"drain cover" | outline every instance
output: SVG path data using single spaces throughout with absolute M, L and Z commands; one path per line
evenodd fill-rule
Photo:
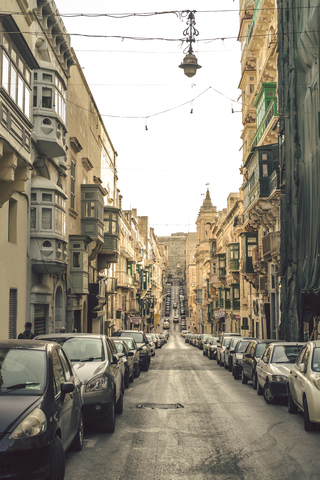
M 173 409 L 184 408 L 184 406 L 178 403 L 161 404 L 159 403 L 141 403 L 137 405 L 137 408 L 159 409 Z

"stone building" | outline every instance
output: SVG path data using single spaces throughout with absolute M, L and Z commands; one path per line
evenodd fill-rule
M 316 334 L 320 312 L 320 303 L 319 299 L 320 281 L 319 213 L 320 209 L 319 182 L 320 148 L 319 140 L 320 130 L 319 63 L 319 33 L 320 29 L 319 0 L 304 3 L 303 8 L 292 8 L 292 3 L 286 0 L 278 0 L 279 18 L 279 30 L 278 34 L 279 52 L 278 70 L 279 74 L 280 148 L 281 188 L 281 306 L 282 321 L 280 334 L 283 339 L 294 341 L 307 339 L 314 329 Z
M 239 40 L 242 47 L 240 88 L 242 92 L 242 121 L 243 125 L 242 140 L 243 161 L 241 171 L 243 178 L 242 190 L 243 194 L 243 221 L 244 231 L 241 237 L 242 250 L 241 273 L 243 278 L 250 286 L 250 293 L 248 297 L 248 316 L 244 317 L 247 325 L 253 336 L 276 338 L 280 321 L 279 309 L 280 245 L 280 178 L 278 144 L 279 122 L 277 92 L 277 41 L 277 9 L 275 0 L 266 0 L 252 1 L 240 0 L 240 19 Z
M 167 271 L 168 275 L 178 276 L 185 280 L 186 272 L 186 244 L 187 234 L 179 232 L 180 233 L 175 233 L 168 237 L 162 236 L 157 236 L 158 242 L 168 247 L 168 264 Z

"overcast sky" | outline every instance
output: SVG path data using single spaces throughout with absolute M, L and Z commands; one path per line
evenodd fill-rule
M 239 170 L 241 163 L 241 105 L 235 102 L 241 93 L 238 87 L 240 79 L 240 44 L 236 40 L 239 28 L 238 2 L 230 0 L 198 0 L 193 2 L 176 0 L 118 0 L 114 3 L 103 0 L 86 1 L 82 0 L 55 0 L 67 30 L 112 142 L 118 154 L 119 187 L 123 196 L 123 209 L 137 208 L 139 215 L 149 216 L 150 222 L 159 236 L 196 230 L 195 223 L 208 183 L 213 204 L 219 209 L 225 208 L 228 193 L 239 190 L 242 180 Z M 178 66 L 183 61 L 185 44 L 167 39 L 182 39 L 187 19 L 181 18 L 173 13 L 153 16 L 133 16 L 126 18 L 112 18 L 104 16 L 64 17 L 67 13 L 90 14 L 133 13 L 179 11 L 196 9 L 196 28 L 200 31 L 194 50 L 201 68 L 193 78 L 188 78 Z M 147 38 L 149 40 L 128 40 L 128 36 Z M 201 95 L 192 102 L 179 108 L 174 108 Z M 120 36 L 119 39 L 102 38 L 109 35 Z M 84 35 L 101 35 L 101 37 L 92 37 Z M 151 40 L 156 37 L 167 40 Z

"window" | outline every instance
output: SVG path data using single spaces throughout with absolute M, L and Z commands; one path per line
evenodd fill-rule
M 52 107 L 52 90 L 47 88 L 42 88 L 42 107 L 45 108 L 51 109 Z
M 60 360 L 63 366 L 65 374 L 66 381 L 69 381 L 72 375 L 72 372 L 71 372 L 69 363 L 63 351 L 61 350 L 59 350 L 59 352 Z
M 250 84 L 250 94 L 253 94 L 254 90 L 254 84 Z
M 44 193 L 42 193 L 42 202 L 52 202 L 52 194 Z
M 75 181 L 76 167 L 76 163 L 74 158 L 71 158 L 71 171 L 70 169 L 71 177 L 71 208 L 74 209 L 75 209 Z
M 17 243 L 17 201 L 12 198 L 10 198 L 8 208 L 8 241 L 12 243 Z
M 73 252 L 73 268 L 80 268 L 80 252 Z
M 85 217 L 94 217 L 95 215 L 95 203 L 93 202 L 85 202 Z
M 54 383 L 53 388 L 54 386 L 54 392 L 55 396 L 60 394 L 61 392 L 61 384 L 65 382 L 66 381 L 63 368 L 56 350 L 55 349 L 52 353 L 53 367 L 54 379 Z
M 42 208 L 42 229 L 51 230 L 52 230 L 52 209 L 50 208 Z
M 9 339 L 16 339 L 17 337 L 17 306 L 17 289 L 10 289 L 9 296 Z
M 262 164 L 262 171 L 263 177 L 268 177 L 268 165 L 266 164 Z
M 34 207 L 33 206 L 30 210 L 30 227 L 31 229 L 35 229 L 37 228 L 36 215 L 37 209 Z

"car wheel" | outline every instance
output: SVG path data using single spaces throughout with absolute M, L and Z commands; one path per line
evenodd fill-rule
M 219 366 L 220 363 L 220 361 L 217 356 L 216 361 Z
M 239 373 L 237 369 L 235 367 L 234 372 L 234 379 L 237 380 L 239 379 Z
M 132 383 L 133 383 L 134 379 L 134 372 L 133 370 L 131 377 L 129 377 L 129 382 Z
M 271 393 L 270 389 L 269 384 L 270 383 L 266 382 L 263 388 L 263 395 L 266 402 L 266 403 L 271 404 L 277 404 L 279 401 L 278 397 L 274 397 Z
M 257 377 L 257 373 L 255 372 L 253 376 L 252 382 L 252 386 L 254 390 L 257 390 L 257 385 L 258 381 Z
M 81 451 L 83 447 L 83 438 L 84 430 L 83 417 L 82 413 L 81 413 L 79 421 L 79 424 L 77 433 L 70 447 L 71 450 L 77 451 Z
M 142 367 L 143 372 L 144 371 L 148 371 L 149 367 L 148 361 L 144 363 Z
M 229 367 L 229 372 L 232 372 L 232 365 L 230 362 Z
M 135 377 L 138 378 L 140 374 L 140 366 L 139 363 L 135 371 Z
M 245 376 L 243 369 L 242 371 L 241 378 L 242 384 L 247 384 L 248 380 L 248 376 L 247 378 L 246 375 Z
M 117 403 L 116 402 L 115 412 L 119 414 L 122 414 L 123 412 L 123 391 L 122 393 L 121 391 L 120 396 Z
M 205 356 L 205 351 L 203 349 L 203 356 Z
M 51 459 L 51 463 L 50 474 L 47 478 L 50 480 L 63 480 L 65 473 L 65 455 L 63 447 L 61 440 L 59 436 L 55 436 L 52 446 Z
M 291 414 L 293 414 L 297 413 L 298 409 L 297 405 L 294 402 L 291 394 L 289 389 L 288 387 L 287 405 L 288 412 Z
M 223 367 L 224 365 L 224 363 L 222 361 L 220 356 L 220 367 Z
M 229 369 L 229 364 L 228 366 L 227 362 L 224 362 L 224 367 L 225 369 Z
M 257 382 L 257 395 L 262 396 L 263 392 L 263 389 L 260 385 L 258 379 Z
M 316 426 L 315 423 L 310 421 L 310 420 L 307 401 L 306 396 L 303 401 L 304 415 L 304 425 L 305 431 L 314 431 Z
M 111 405 L 110 411 L 108 415 L 100 420 L 100 428 L 102 432 L 107 433 L 113 433 L 115 430 L 115 409 L 114 400 Z
M 129 371 L 127 370 L 125 371 L 124 382 L 124 387 L 127 388 L 129 387 Z

